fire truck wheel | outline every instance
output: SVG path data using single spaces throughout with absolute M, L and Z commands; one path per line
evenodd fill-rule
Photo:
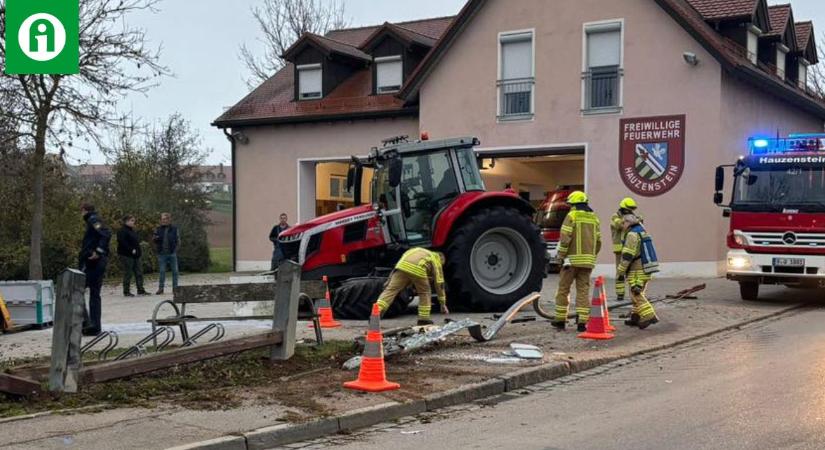
M 353 320 L 367 320 L 371 314 L 372 306 L 380 296 L 387 278 L 381 277 L 365 277 L 361 278 L 352 278 L 341 283 L 333 292 L 332 301 L 333 312 L 336 319 Z M 412 299 L 408 292 L 404 291 L 398 296 L 383 316 L 386 318 L 405 314 Z
M 451 309 L 478 311 L 503 311 L 528 294 L 541 291 L 545 267 L 545 245 L 536 226 L 527 215 L 513 208 L 498 206 L 479 210 L 461 222 L 451 234 L 446 252 L 447 259 L 446 276 L 449 289 L 448 299 Z
M 740 290 L 740 295 L 742 300 L 753 301 L 758 300 L 759 292 L 759 284 L 755 282 L 739 282 Z

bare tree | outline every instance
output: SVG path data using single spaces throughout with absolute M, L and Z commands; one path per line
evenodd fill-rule
M 822 65 L 825 64 L 825 33 L 823 33 L 820 41 L 817 46 L 818 59 L 820 60 L 820 64 L 809 66 L 809 72 L 808 85 L 813 94 L 824 100 L 825 100 L 825 67 Z
M 159 51 L 146 48 L 146 36 L 144 30 L 128 26 L 126 19 L 132 13 L 148 10 L 152 11 L 159 0 L 80 0 L 79 54 L 79 75 L 0 75 L 0 96 L 10 100 L 15 107 L 0 114 L 12 115 L 19 125 L 17 136 L 33 149 L 31 156 L 34 201 L 31 226 L 29 272 L 30 279 L 41 279 L 43 274 L 41 255 L 43 232 L 44 174 L 47 145 L 63 154 L 79 138 L 90 144 L 101 144 L 101 136 L 105 130 L 124 125 L 126 121 L 117 113 L 116 102 L 128 92 L 144 92 L 150 88 L 154 79 L 168 73 L 168 69 L 159 63 Z M 0 69 L 4 69 L 6 43 L 5 38 L 5 0 L 0 0 Z
M 250 72 L 246 82 L 250 89 L 257 87 L 285 65 L 281 56 L 303 33 L 308 32 L 322 35 L 331 30 L 346 27 L 348 23 L 344 16 L 344 5 L 335 0 L 264 0 L 262 5 L 251 8 L 252 14 L 263 36 L 257 39 L 263 47 L 263 54 L 258 56 L 255 51 L 244 44 L 240 48 L 240 58 Z

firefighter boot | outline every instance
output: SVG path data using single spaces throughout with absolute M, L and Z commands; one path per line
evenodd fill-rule
M 417 321 L 417 326 L 425 326 L 432 325 L 435 323 L 431 320 L 427 319 L 420 319 L 420 317 Z
M 587 328 L 585 323 L 578 323 L 577 326 L 577 331 L 579 332 L 583 332 L 587 331 Z
M 628 319 L 624 321 L 624 324 L 631 327 L 638 326 L 639 322 L 639 318 L 640 319 L 638 314 L 634 312 L 635 313 L 631 313 Z
M 566 326 L 566 321 L 562 320 L 553 320 L 555 321 L 551 321 L 551 325 L 555 328 L 561 331 L 565 330 Z
M 645 329 L 651 325 L 659 322 L 659 319 L 655 316 L 652 317 L 646 320 L 639 320 L 638 325 L 639 329 Z

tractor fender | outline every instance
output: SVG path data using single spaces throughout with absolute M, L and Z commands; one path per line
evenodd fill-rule
M 435 226 L 432 245 L 433 248 L 440 248 L 445 245 L 455 225 L 474 211 L 487 207 L 498 206 L 512 207 L 528 215 L 534 214 L 535 208 L 526 201 L 514 193 L 503 191 L 483 192 L 477 191 L 462 194 L 446 207 L 438 213 L 435 219 Z

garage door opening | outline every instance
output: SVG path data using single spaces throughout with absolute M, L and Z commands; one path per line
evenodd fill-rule
M 508 157 L 483 155 L 480 159 L 482 177 L 488 190 L 503 190 L 509 187 L 519 194 L 523 198 L 537 208 L 555 191 L 562 189 L 583 189 L 585 182 L 585 162 L 583 154 L 570 154 L 566 155 L 548 155 Z

